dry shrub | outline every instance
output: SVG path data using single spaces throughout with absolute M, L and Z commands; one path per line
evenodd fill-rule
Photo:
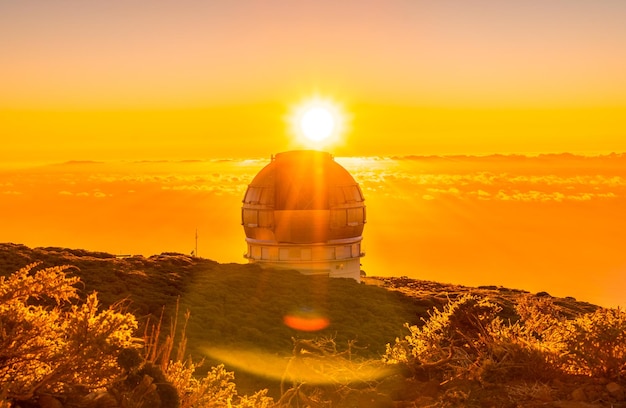
M 548 356 L 554 366 L 558 366 L 562 372 L 614 379 L 618 379 L 626 372 L 626 313 L 619 309 L 612 309 L 600 308 L 593 312 L 581 315 L 573 319 L 566 320 L 549 298 L 540 299 L 527 297 L 520 302 L 517 309 L 523 323 L 524 332 L 522 337 L 528 341 L 532 342 Z
M 511 401 L 516 403 L 535 400 L 552 401 L 555 389 L 548 385 L 543 383 L 537 382 L 532 383 L 522 382 L 522 383 L 510 385 L 506 387 L 507 394 Z
M 436 309 L 432 312 L 422 327 L 405 325 L 408 329 L 410 334 L 401 340 L 397 338 L 394 345 L 388 344 L 383 361 L 389 364 L 401 363 L 406 365 L 416 374 L 425 372 L 430 375 L 442 375 L 449 378 L 459 376 L 467 373 L 475 367 L 477 362 L 485 351 L 486 340 L 489 335 L 488 330 L 500 310 L 499 306 L 487 300 L 472 295 L 466 294 L 454 301 L 449 302 L 441 311 Z
M 287 365 L 281 381 L 281 396 L 275 405 L 281 407 L 301 406 L 306 407 L 334 407 L 353 406 L 350 398 L 366 395 L 373 392 L 375 386 L 381 378 L 387 377 L 391 372 L 380 360 L 371 360 L 359 358 L 353 351 L 356 347 L 353 342 L 349 342 L 346 350 L 339 351 L 334 338 L 322 337 L 314 340 L 298 339 L 292 338 L 293 344 L 293 354 Z
M 406 325 L 410 334 L 388 346 L 383 361 L 389 364 L 406 364 L 414 374 L 425 373 L 449 379 L 456 378 L 477 379 L 484 382 L 494 382 L 512 380 L 546 381 L 560 374 L 580 374 L 617 380 L 626 373 L 626 313 L 618 309 L 602 309 L 567 320 L 549 298 L 523 297 L 515 307 L 520 319 L 513 323 L 504 321 L 496 315 L 500 308 L 487 300 L 465 295 L 443 307 L 443 311 L 434 311 L 421 327 Z
M 82 304 L 72 304 L 78 297 L 75 285 L 80 279 L 66 275 L 67 266 L 47 268 L 32 272 L 38 264 L 32 264 L 7 277 L 0 277 L 0 408 L 10 408 L 15 401 L 34 401 L 41 395 L 55 396 L 59 399 L 81 404 L 94 404 L 99 397 L 111 398 L 120 408 L 177 407 L 205 407 L 266 408 L 274 401 L 266 395 L 266 389 L 251 396 L 237 396 L 233 373 L 226 371 L 222 365 L 212 368 L 204 378 L 195 378 L 194 373 L 197 365 L 184 357 L 186 342 L 185 330 L 189 312 L 185 316 L 185 322 L 175 354 L 173 348 L 177 322 L 170 325 L 170 335 L 160 340 L 161 322 L 144 339 L 144 356 L 139 353 L 142 341 L 132 336 L 138 327 L 134 316 L 124 312 L 121 303 L 100 311 L 96 293 L 90 294 Z
M 520 298 L 515 308 L 520 318 L 515 323 L 505 322 L 500 319 L 495 319 L 489 327 L 484 357 L 480 365 L 480 378 L 485 381 L 492 382 L 514 379 L 520 379 L 542 381 L 551 379 L 559 372 L 561 356 L 566 352 L 561 328 L 563 320 L 551 299 L 528 296 Z
M 586 314 L 568 322 L 562 327 L 568 334 L 564 341 L 567 347 L 568 353 L 564 358 L 564 365 L 566 370 L 571 372 L 613 379 L 620 379 L 626 372 L 626 313 L 619 309 L 599 309 L 595 312 Z
M 403 339 L 397 339 L 394 345 L 388 345 L 383 359 L 386 363 L 393 364 L 401 363 L 407 365 L 416 376 L 421 373 L 433 377 L 448 380 L 458 378 L 475 379 L 485 382 L 494 382 L 512 379 L 547 379 L 556 372 L 558 359 L 563 348 L 558 332 L 552 333 L 543 326 L 550 325 L 543 315 L 532 311 L 534 306 L 530 304 L 525 305 L 525 319 L 512 324 L 506 323 L 497 315 L 501 310 L 499 306 L 486 299 L 467 294 L 445 306 L 442 311 L 435 310 L 421 327 L 407 325 L 410 334 Z
M 176 353 L 174 353 L 175 336 L 177 331 L 179 310 L 177 301 L 175 314 L 176 318 L 171 323 L 169 333 L 162 339 L 161 333 L 162 315 L 157 324 L 151 327 L 147 327 L 144 336 L 144 353 L 146 364 L 159 371 L 170 386 L 175 389 L 178 397 L 175 406 L 182 408 L 213 408 L 225 407 L 240 408 L 267 408 L 273 405 L 273 399 L 267 396 L 267 390 L 261 390 L 252 395 L 238 396 L 234 379 L 234 373 L 227 371 L 223 365 L 213 366 L 203 378 L 198 378 L 195 374 L 196 369 L 204 362 L 194 363 L 190 357 L 186 357 L 186 346 L 187 342 L 186 331 L 188 321 L 191 315 L 188 310 L 184 315 L 184 324 L 180 333 Z
M 98 301 L 96 293 L 90 294 L 84 303 L 75 306 L 70 303 L 78 298 L 74 284 L 78 283 L 78 278 L 66 276 L 67 266 L 46 268 L 32 273 L 37 264 L 31 264 L 8 277 L 0 277 L 0 387 L 7 400 L 29 400 L 43 394 L 57 395 L 69 395 L 80 390 L 89 390 L 108 386 L 123 373 L 117 363 L 117 357 L 121 350 L 138 346 L 137 339 L 132 337 L 137 325 L 135 317 L 122 311 L 119 304 L 102 311 L 98 310 Z
M 536 336 L 535 332 L 521 322 L 511 324 L 505 323 L 500 319 L 495 319 L 488 329 L 488 334 L 485 338 L 484 347 L 479 358 L 475 363 L 474 377 L 488 383 L 493 383 L 512 380 L 546 381 L 553 378 L 559 371 L 559 359 L 561 346 L 558 344 L 552 345 Z

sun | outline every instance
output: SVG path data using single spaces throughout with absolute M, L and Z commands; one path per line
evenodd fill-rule
M 296 136 L 299 143 L 309 147 L 324 147 L 337 142 L 345 127 L 345 115 L 339 105 L 329 99 L 319 97 L 315 97 L 302 102 L 293 109 L 290 115 L 291 129 Z
M 305 137 L 314 141 L 319 141 L 328 138 L 333 132 L 335 125 L 335 119 L 330 111 L 326 108 L 322 106 L 312 106 L 306 110 L 300 119 L 299 125 Z

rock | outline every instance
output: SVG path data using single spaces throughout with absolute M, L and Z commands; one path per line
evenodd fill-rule
M 49 395 L 43 395 L 39 397 L 38 402 L 40 408 L 63 408 L 63 406 L 61 402 L 57 399 Z
M 357 408 L 393 408 L 394 404 L 390 397 L 373 391 L 369 392 L 365 392 L 360 395 L 357 402 Z
M 556 408 L 600 408 L 603 406 L 602 405 L 587 403 L 589 402 L 577 401 L 560 401 L 552 403 L 552 406 Z
M 583 388 L 581 387 L 574 390 L 571 395 L 572 399 L 572 400 L 577 401 L 583 401 L 583 402 L 587 401 L 587 396 Z
M 118 404 L 115 398 L 109 392 L 103 391 L 96 391 L 89 394 L 83 398 L 82 405 L 88 408 L 118 408 Z
M 608 396 L 608 395 L 603 385 L 597 384 L 589 384 L 584 387 L 584 392 L 586 396 L 586 401 L 592 402 L 596 401 L 605 400 Z
M 614 382 L 610 382 L 605 387 L 607 391 L 610 395 L 612 397 L 619 401 L 621 401 L 625 399 L 625 391 L 623 386 Z
M 441 389 L 441 387 L 439 381 L 433 380 L 430 381 L 424 384 L 420 391 L 420 395 L 422 396 L 431 397 L 436 397 L 439 393 Z
M 376 387 L 376 391 L 381 394 L 387 395 L 394 401 L 409 401 L 414 399 L 421 395 L 419 391 L 422 383 L 414 379 L 406 378 L 401 375 L 394 375 L 385 379 Z
M 436 401 L 435 398 L 426 396 L 419 396 L 419 397 L 415 399 L 412 403 L 414 407 L 420 407 L 435 406 Z
M 534 399 L 547 403 L 553 401 L 554 399 L 552 395 L 552 391 L 550 387 L 546 386 L 542 386 L 544 387 L 538 387 L 534 396 L 533 395 Z

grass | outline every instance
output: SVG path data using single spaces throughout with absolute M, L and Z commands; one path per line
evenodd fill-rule
M 293 271 L 264 270 L 254 264 L 219 264 L 213 261 L 175 254 L 118 259 L 108 254 L 58 248 L 29 248 L 22 245 L 0 244 L 0 275 L 8 275 L 25 265 L 37 260 L 42 262 L 41 267 L 71 264 L 73 273 L 80 277 L 83 286 L 79 292 L 89 293 L 96 290 L 104 307 L 126 298 L 130 300 L 129 310 L 144 324 L 157 319 L 164 307 L 166 324 L 172 316 L 174 306 L 179 299 L 181 316 L 188 310 L 191 315 L 187 329 L 188 344 L 187 349 L 195 361 L 207 359 L 200 373 L 219 362 L 211 359 L 204 351 L 209 347 L 226 347 L 245 350 L 251 349 L 279 356 L 287 357 L 291 355 L 294 339 L 333 338 L 340 349 L 353 341 L 362 358 L 379 358 L 385 352 L 385 345 L 403 334 L 403 323 L 417 324 L 427 314 L 425 308 L 404 294 L 369 285 L 360 284 L 351 279 L 334 279 L 305 276 Z M 285 315 L 315 313 L 328 319 L 329 325 L 323 330 L 312 332 L 298 331 L 283 324 Z M 247 374 L 233 367 L 226 367 L 235 371 L 239 388 L 246 392 L 270 386 L 271 382 Z

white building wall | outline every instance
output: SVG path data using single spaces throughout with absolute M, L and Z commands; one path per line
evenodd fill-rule
M 244 256 L 252 263 L 256 263 L 269 268 L 297 270 L 305 275 L 325 275 L 331 277 L 341 277 L 352 278 L 360 282 L 360 258 L 365 255 L 361 252 L 361 237 L 333 243 L 305 245 L 289 244 L 278 244 L 248 239 L 248 251 Z

